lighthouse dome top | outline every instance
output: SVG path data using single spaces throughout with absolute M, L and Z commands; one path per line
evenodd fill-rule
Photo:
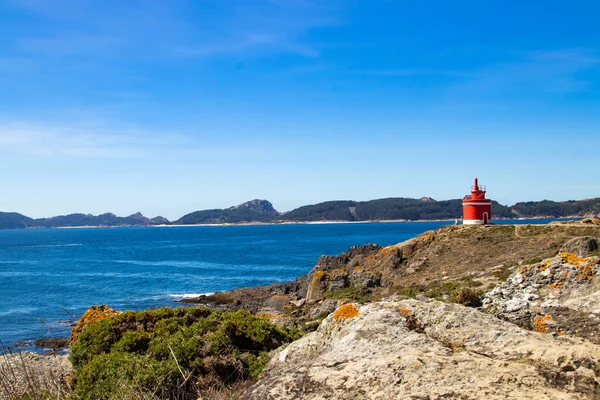
M 478 178 L 476 177 L 475 176 L 473 185 L 471 188 L 471 194 L 464 197 L 463 200 L 481 200 L 485 199 L 486 190 L 486 186 L 484 185 L 479 185 Z

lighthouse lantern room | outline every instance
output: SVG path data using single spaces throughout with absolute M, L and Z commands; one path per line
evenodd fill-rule
M 491 200 L 485 198 L 486 190 L 485 186 L 479 185 L 477 177 L 475 177 L 473 186 L 471 190 L 471 194 L 464 197 L 462 202 L 463 208 L 463 224 L 486 224 L 490 222 L 491 218 Z

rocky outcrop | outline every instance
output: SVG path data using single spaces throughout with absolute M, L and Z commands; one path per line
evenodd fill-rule
M 464 306 L 433 301 L 399 300 L 394 298 L 365 305 L 345 304 L 324 320 L 318 330 L 289 345 L 274 356 L 263 373 L 263 378 L 246 392 L 244 399 L 499 399 L 594 399 L 600 397 L 600 346 L 578 338 L 556 337 L 547 334 L 525 331 L 512 324 Z
M 321 256 L 313 269 L 309 274 L 309 283 L 307 288 L 306 299 L 308 303 L 313 303 L 322 299 L 325 292 L 330 291 L 335 291 L 349 287 L 363 288 L 379 286 L 381 282 L 381 272 L 374 269 L 365 269 L 365 263 L 368 258 L 373 258 L 381 251 L 382 247 L 374 244 L 369 244 L 362 246 L 353 246 L 347 251 L 337 256 Z
M 598 251 L 599 246 L 597 238 L 593 237 L 582 237 L 580 238 L 574 238 L 568 241 L 564 244 L 560 250 L 560 252 L 572 253 L 580 257 L 584 257 Z
M 256 212 L 277 216 L 281 214 L 273 207 L 272 203 L 267 200 L 255 199 L 254 200 L 248 201 L 239 205 L 230 207 L 230 209 L 248 209 Z
M 484 296 L 483 303 L 483 310 L 491 313 L 500 318 L 528 329 L 560 335 L 573 335 L 588 339 L 596 344 L 600 344 L 600 258 L 596 256 L 590 257 L 581 257 L 569 252 L 560 252 L 557 256 L 529 265 L 522 265 L 503 283 Z M 564 247 L 582 254 L 597 246 L 594 238 L 571 239 Z
M 73 328 L 69 340 L 69 345 L 73 344 L 79 335 L 82 333 L 86 326 L 94 322 L 119 314 L 119 312 L 106 305 L 99 305 L 97 306 L 91 306 L 80 318 L 77 323 Z

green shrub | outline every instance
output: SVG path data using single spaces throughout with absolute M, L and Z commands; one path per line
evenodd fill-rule
M 525 265 L 529 265 L 538 263 L 542 261 L 543 259 L 539 257 L 537 257 L 523 261 L 524 266 Z
M 452 302 L 464 305 L 470 307 L 478 307 L 482 304 L 481 300 L 482 292 L 476 291 L 468 287 L 463 287 L 456 289 L 450 298 Z
M 128 312 L 96 322 L 87 326 L 72 346 L 70 357 L 74 367 L 75 394 L 82 399 L 91 399 L 164 398 L 196 399 L 203 391 L 259 375 L 268 360 L 267 352 L 300 337 L 302 333 L 296 329 L 274 325 L 265 318 L 258 317 L 244 310 L 233 312 L 211 311 L 204 307 L 192 308 L 180 307 L 173 309 L 167 308 L 138 312 Z
M 357 302 L 362 303 L 367 302 L 370 298 L 371 290 L 367 288 L 360 288 L 353 286 L 348 287 L 336 290 L 326 290 L 323 294 L 323 298 L 328 299 L 332 299 L 353 300 Z

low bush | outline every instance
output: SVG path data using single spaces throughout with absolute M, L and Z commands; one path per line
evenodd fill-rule
M 476 291 L 468 287 L 462 287 L 455 290 L 450 299 L 452 302 L 464 305 L 470 307 L 480 307 L 482 304 L 481 298 L 483 293 L 479 291 Z
M 529 259 L 522 262 L 523 265 L 529 265 L 538 263 L 542 261 L 543 261 L 543 259 L 539 257 L 534 257 L 536 258 Z
M 122 399 L 135 398 L 196 399 L 204 393 L 246 379 L 258 376 L 268 360 L 267 352 L 302 336 L 298 330 L 274 325 L 265 318 L 258 317 L 244 310 L 233 312 L 212 311 L 204 307 L 180 308 L 167 308 L 138 312 L 126 312 L 88 325 L 71 347 L 70 358 L 74 367 L 74 386 L 76 395 L 81 399 Z
M 371 290 L 367 288 L 359 288 L 354 286 L 350 286 L 345 288 L 334 290 L 328 290 L 323 293 L 323 298 L 328 299 L 348 300 L 352 300 L 360 303 L 364 303 L 371 300 Z

